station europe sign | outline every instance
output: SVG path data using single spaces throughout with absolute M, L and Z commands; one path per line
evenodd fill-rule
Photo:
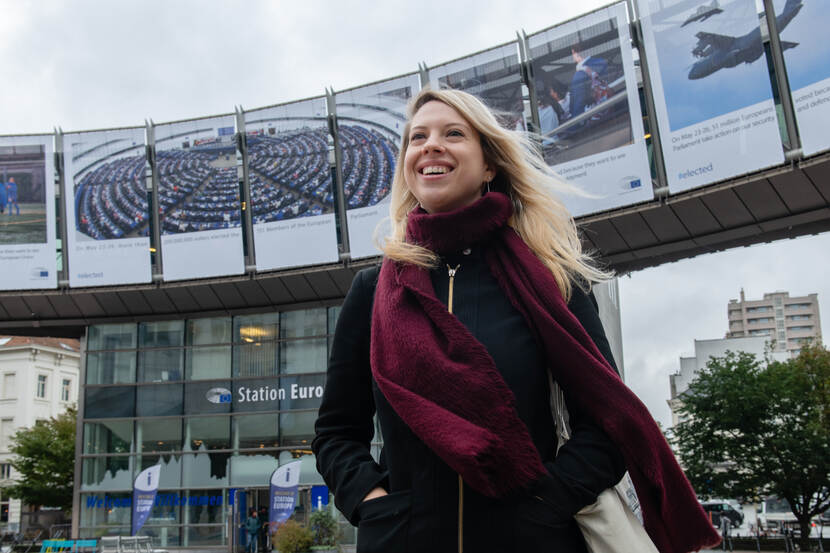
M 238 403 L 253 403 L 277 401 L 290 399 L 294 400 L 317 399 L 322 398 L 323 392 L 323 386 L 319 385 L 303 386 L 293 383 L 286 387 L 276 387 L 268 386 L 250 387 L 241 384 L 236 387 L 236 392 L 232 393 L 229 389 L 221 387 L 210 388 L 205 395 L 208 401 L 215 404 L 232 403 L 235 397 Z

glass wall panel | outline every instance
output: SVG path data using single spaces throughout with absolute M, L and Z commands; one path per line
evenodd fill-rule
M 283 374 L 290 374 L 316 372 L 325 372 L 327 367 L 327 361 L 328 355 L 326 338 L 321 338 L 317 339 L 311 339 L 295 340 L 283 342 L 280 352 L 281 365 Z
M 173 321 L 162 321 L 142 323 L 139 324 L 139 343 L 140 347 L 163 347 L 180 346 L 184 345 L 184 320 L 175 320 Z
M 109 493 L 105 495 L 97 494 L 81 494 L 81 502 L 80 525 L 85 527 L 96 526 L 126 526 L 128 532 L 124 535 L 129 535 L 129 530 L 131 511 L 131 491 L 123 493 Z
M 223 508 L 226 502 L 226 494 L 224 489 L 208 489 L 206 490 L 191 491 L 186 492 L 187 502 L 184 513 L 185 519 L 185 524 L 219 524 L 224 523 Z
M 189 320 L 187 322 L 187 345 L 198 345 L 227 344 L 231 342 L 231 321 L 230 317 L 220 317 L 218 318 L 208 318 Z
M 84 442 L 83 451 L 85 454 L 108 453 L 131 453 L 133 450 L 133 421 L 118 421 L 97 423 L 84 423 Z
M 126 456 L 113 456 L 82 459 L 82 491 L 106 491 L 124 489 L 131 489 L 133 484 L 131 465 L 132 457 Z
M 131 383 L 135 382 L 136 370 L 136 351 L 128 351 L 89 353 L 86 358 L 86 384 L 102 384 Z
M 231 457 L 231 485 L 236 487 L 241 486 L 268 486 L 269 482 L 269 478 L 272 473 L 278 466 L 278 452 L 252 452 L 248 453 L 243 453 Z
M 183 384 L 165 384 L 163 385 L 157 385 L 141 386 L 137 387 L 137 416 L 162 416 L 182 414 L 183 410 Z
M 186 433 L 185 450 L 201 451 L 219 449 L 231 449 L 230 432 L 230 418 L 226 417 L 198 417 L 186 419 Z
M 129 535 L 131 528 L 128 526 L 106 526 L 108 527 L 88 528 L 79 528 L 79 535 L 81 539 L 95 538 L 99 538 L 103 536 L 110 536 Z
M 249 376 L 277 376 L 279 356 L 278 358 L 279 343 L 275 341 L 270 342 L 259 342 L 234 346 L 233 361 L 234 368 L 233 372 L 234 376 L 244 377 Z
M 339 317 L 342 306 L 333 306 L 328 308 L 328 334 L 334 334 L 336 326 L 337 320 Z
M 280 330 L 282 339 L 316 336 L 322 336 L 326 334 L 327 324 L 327 319 L 326 308 L 316 308 L 312 309 L 289 311 L 281 313 L 281 325 Z
M 137 328 L 135 323 L 125 323 L 123 324 L 95 325 L 89 327 L 89 331 L 87 345 L 87 350 L 102 350 L 135 348 L 136 344 Z
M 183 370 L 183 349 L 170 349 L 139 351 L 138 381 L 143 382 L 152 382 L 177 381 L 182 379 Z
M 135 416 L 135 386 L 125 386 L 123 387 L 105 387 L 87 388 L 85 395 L 84 417 L 89 419 L 100 418 L 122 418 Z
M 159 526 L 151 525 L 152 516 L 137 534 L 140 536 L 150 536 L 154 546 L 157 545 L 163 548 L 170 547 L 177 547 L 181 545 L 181 536 L 182 528 L 174 526 Z
M 227 544 L 225 526 L 190 526 L 185 528 L 187 542 L 186 543 L 187 547 L 210 546 L 222 545 Z
M 225 413 L 230 412 L 232 403 L 231 381 L 212 381 L 210 382 L 198 382 L 185 384 L 185 413 L 192 414 Z
M 238 416 L 233 418 L 234 432 L 234 442 L 235 448 L 256 448 L 275 447 L 279 446 L 278 433 L 278 414 L 266 414 L 264 415 Z
M 282 446 L 300 445 L 309 448 L 315 433 L 314 426 L 317 416 L 317 411 L 280 413 L 280 440 Z
M 196 347 L 189 349 L 186 353 L 186 379 L 191 380 L 227 378 L 231 376 L 231 353 L 232 349 L 230 345 L 227 346 L 207 347 Z
M 279 338 L 279 313 L 268 313 L 266 314 L 248 315 L 235 317 L 233 322 L 234 330 L 234 343 L 251 343 L 275 340 Z
M 161 465 L 159 484 L 159 488 L 177 488 L 181 486 L 181 455 L 161 454 L 163 455 L 146 455 L 139 457 L 140 461 L 140 466 L 135 470 L 134 478 L 143 470 L 156 465 Z
M 228 485 L 228 470 L 231 453 L 227 452 L 215 453 L 201 452 L 194 454 L 184 454 L 182 458 L 183 464 L 182 485 L 186 487 L 200 488 L 221 486 Z
M 182 420 L 177 418 L 171 419 L 137 420 L 137 440 L 141 447 L 140 451 L 145 453 L 151 452 L 177 451 L 182 449 Z

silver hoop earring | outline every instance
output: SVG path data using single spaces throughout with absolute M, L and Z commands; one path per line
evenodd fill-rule
M 489 180 L 485 182 L 486 188 L 486 192 L 489 193 L 491 191 L 490 186 L 491 180 L 490 182 Z

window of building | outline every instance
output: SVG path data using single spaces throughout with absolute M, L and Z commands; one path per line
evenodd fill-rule
M 318 336 L 325 336 L 327 333 L 327 313 L 325 308 L 316 308 L 314 309 L 299 310 L 284 312 L 281 315 L 281 320 L 280 333 L 282 339 L 296 338 Z
M 810 303 L 791 303 L 793 304 L 788 304 L 786 305 L 787 309 L 808 309 L 812 306 L 811 305 Z
M 45 399 L 47 391 L 47 375 L 38 375 L 37 382 L 36 397 L 38 398 Z
M 770 334 L 770 330 L 768 329 L 760 329 L 758 330 L 751 330 L 749 331 L 749 335 L 754 336 L 769 336 Z
M 812 316 L 813 315 L 807 314 L 800 314 L 798 315 L 789 315 L 788 314 L 787 319 L 794 321 L 805 320 L 810 320 Z
M 71 379 L 63 379 L 61 389 L 61 401 L 66 402 L 70 401 L 71 393 Z
M 0 463 L 0 480 L 6 480 L 11 478 L 11 463 Z
M 175 381 L 182 380 L 183 370 L 183 349 L 177 348 L 165 349 L 141 351 L 139 354 L 138 381 L 143 382 L 154 382 Z
M 812 331 L 814 327 L 807 325 L 803 326 L 791 326 L 787 329 L 790 331 L 798 332 L 805 331 Z
M 136 370 L 136 353 L 134 349 L 130 351 L 116 351 L 96 353 L 89 353 L 86 358 L 86 384 L 106 384 L 129 383 L 135 382 Z
M 108 421 L 97 423 L 84 423 L 84 439 L 83 452 L 87 454 L 124 454 L 133 452 L 133 421 Z
M 128 349 L 136 347 L 136 324 L 132 323 L 127 323 L 123 324 L 95 325 L 89 327 L 89 335 L 87 349 L 92 350 Z
M 231 342 L 231 317 L 222 317 L 220 318 L 208 318 L 191 320 L 187 321 L 187 345 L 208 345 L 227 344 Z
M 3 373 L 3 399 L 13 399 L 17 397 L 16 384 L 16 373 Z
M 14 422 L 14 418 L 4 418 L 0 420 L 0 449 L 4 451 L 8 451 L 12 438 L 15 433 Z
M 164 321 L 139 324 L 139 347 L 167 347 L 180 346 L 184 345 L 184 320 L 178 320 L 174 321 Z
M 757 318 L 752 318 L 747 320 L 751 324 L 769 323 L 773 322 L 773 318 L 769 317 L 761 317 Z

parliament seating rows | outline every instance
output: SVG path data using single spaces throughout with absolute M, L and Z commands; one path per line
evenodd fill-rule
M 301 128 L 274 136 L 260 134 L 248 136 L 250 184 L 254 224 L 332 212 L 334 200 L 328 158 L 328 138 L 326 128 Z M 204 142 L 186 149 L 158 150 L 156 156 L 159 179 L 159 202 L 162 230 L 166 234 L 240 226 L 241 221 L 236 166 L 227 162 L 236 159 L 234 146 L 217 140 Z M 76 227 L 79 231 L 96 240 L 148 234 L 148 195 L 144 184 L 146 164 L 144 156 L 129 156 L 107 161 L 84 175 L 75 188 Z M 397 147 L 390 139 L 376 130 L 357 125 L 340 125 L 340 133 L 343 157 L 342 167 L 346 205 L 350 209 L 374 205 L 388 194 L 394 170 Z

